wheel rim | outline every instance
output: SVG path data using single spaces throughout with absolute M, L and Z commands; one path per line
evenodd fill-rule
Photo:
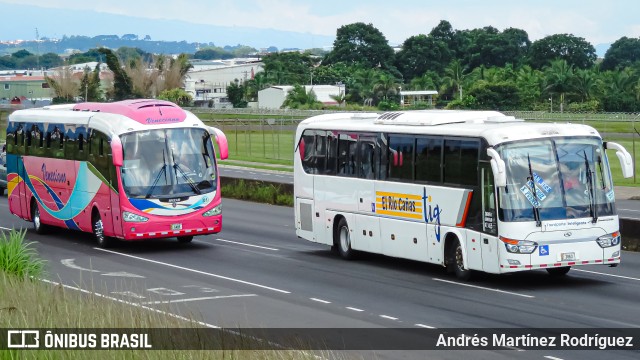
M 103 226 L 101 219 L 99 219 L 95 222 L 94 227 L 94 233 L 96 238 L 99 243 L 101 243 L 104 241 Z
M 340 228 L 340 243 L 341 249 L 345 252 L 349 251 L 350 247 L 350 238 L 348 230 L 349 229 L 345 226 L 344 226 Z
M 34 225 L 34 227 L 36 230 L 40 229 L 41 225 L 40 215 L 39 214 L 39 210 L 36 205 L 36 207 L 35 208 L 33 221 Z
M 457 268 L 462 271 L 463 269 L 464 271 L 464 263 L 463 258 L 462 249 L 460 245 L 459 244 L 456 248 L 455 255 L 455 259 Z

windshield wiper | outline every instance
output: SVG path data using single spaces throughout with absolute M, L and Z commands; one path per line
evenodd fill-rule
M 177 172 L 179 171 L 181 176 L 183 177 L 196 194 L 200 195 L 202 193 L 198 186 L 188 177 L 185 171 L 181 168 L 179 164 L 175 162 L 175 157 L 172 151 L 173 167 L 177 177 Z
M 529 154 L 527 155 L 528 161 L 528 165 L 529 175 L 530 175 L 527 179 L 527 184 L 530 180 L 531 182 L 531 189 L 533 194 L 534 202 L 532 202 L 533 211 L 534 215 L 534 218 L 536 222 L 536 227 L 541 227 L 541 222 L 539 208 L 534 204 L 539 203 L 539 199 L 538 199 L 534 176 L 533 175 L 531 163 Z
M 163 148 L 163 164 L 154 181 L 152 185 L 145 196 L 146 199 L 150 198 L 160 178 L 164 173 L 165 176 L 165 183 L 166 181 L 166 168 L 167 164 L 166 163 L 165 152 Z
M 589 202 L 590 214 L 592 217 L 592 223 L 596 223 L 598 219 L 597 208 L 596 201 L 594 193 L 595 192 L 594 187 L 593 174 L 590 169 L 589 164 L 586 153 L 586 151 L 583 151 L 586 171 L 586 175 L 588 188 L 589 192 Z

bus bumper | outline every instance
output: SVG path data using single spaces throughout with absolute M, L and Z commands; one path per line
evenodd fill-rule
M 123 228 L 124 240 L 139 240 L 157 238 L 165 238 L 174 237 L 203 235 L 219 233 L 222 228 L 222 215 L 202 218 L 198 220 L 154 219 L 146 223 L 123 222 Z

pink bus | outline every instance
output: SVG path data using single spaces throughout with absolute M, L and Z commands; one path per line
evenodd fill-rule
M 134 240 L 175 237 L 182 243 L 191 242 L 194 236 L 219 233 L 222 225 L 220 183 L 212 138 L 216 139 L 221 159 L 228 157 L 228 145 L 224 133 L 218 129 L 207 126 L 193 114 L 170 102 L 154 100 L 130 100 L 112 103 L 88 103 L 49 106 L 44 108 L 14 111 L 9 117 L 7 132 L 7 186 L 10 212 L 32 223 L 36 233 L 44 233 L 49 225 L 93 233 L 99 246 L 108 247 L 113 239 Z

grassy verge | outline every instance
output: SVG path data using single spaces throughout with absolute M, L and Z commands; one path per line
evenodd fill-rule
M 0 272 L 12 275 L 21 279 L 26 279 L 37 278 L 43 274 L 44 266 L 44 261 L 38 259 L 36 251 L 32 248 L 30 244 L 23 241 L 27 230 L 21 231 L 12 231 L 8 233 L 4 232 L 0 235 Z
M 232 178 L 222 178 L 222 196 L 226 198 L 230 198 L 284 206 L 294 206 L 293 195 L 293 188 L 291 184 L 277 184 L 253 180 L 238 179 Z

